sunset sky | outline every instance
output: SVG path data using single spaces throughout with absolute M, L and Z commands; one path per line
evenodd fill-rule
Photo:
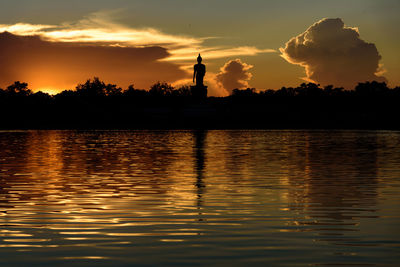
M 160 80 L 178 85 L 190 83 L 193 65 L 197 56 L 200 51 L 207 67 L 206 81 L 212 95 L 226 95 L 236 87 L 254 87 L 258 89 L 278 89 L 283 86 L 296 86 L 306 80 L 317 82 L 322 85 L 333 84 L 350 88 L 358 81 L 372 80 L 387 81 L 391 87 L 400 85 L 400 16 L 400 0 L 248 0 L 205 0 L 199 1 L 177 0 L 148 0 L 144 1 L 126 0 L 0 0 L 0 87 L 4 88 L 16 80 L 27 81 L 32 89 L 55 93 L 65 89 L 73 89 L 75 85 L 97 75 L 106 82 L 115 83 L 124 88 L 131 84 L 138 88 L 146 88 Z

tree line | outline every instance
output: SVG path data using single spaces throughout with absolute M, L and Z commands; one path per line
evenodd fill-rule
M 56 99 L 72 97 L 92 98 L 101 97 L 172 97 L 191 97 L 191 91 L 189 86 L 183 86 L 176 88 L 170 84 L 163 82 L 158 82 L 151 86 L 149 90 L 141 89 L 136 89 L 133 85 L 129 85 L 127 89 L 123 89 L 114 84 L 107 84 L 96 77 L 92 79 L 88 79 L 84 84 L 78 84 L 74 90 L 65 90 L 55 95 L 50 95 L 41 91 L 34 93 L 25 82 L 16 81 L 5 89 L 0 88 L 0 96 L 2 99 L 10 97 L 25 97 L 32 96 L 38 98 Z M 400 96 L 400 87 L 389 88 L 385 82 L 379 82 L 374 81 L 370 82 L 359 83 L 353 90 L 346 90 L 342 87 L 334 87 L 332 84 L 324 87 L 314 83 L 303 83 L 297 87 L 283 87 L 278 90 L 256 90 L 255 88 L 239 89 L 233 89 L 232 93 L 230 97 L 305 97 L 350 96 Z
M 389 88 L 386 83 L 377 81 L 360 83 L 352 90 L 330 86 L 323 87 L 313 83 L 303 83 L 297 87 L 283 87 L 278 90 L 234 89 L 228 97 L 210 97 L 204 100 L 200 100 L 193 97 L 189 86 L 174 87 L 167 83 L 158 82 L 151 86 L 149 90 L 137 89 L 132 85 L 125 89 L 113 84 L 107 84 L 96 77 L 76 86 L 75 90 L 65 90 L 55 95 L 30 90 L 27 83 L 16 82 L 4 89 L 0 89 L 0 110 L 2 117 L 0 128 L 6 129 L 23 128 L 191 128 L 195 127 L 212 128 L 357 128 L 400 129 L 398 124 L 400 92 L 400 87 Z

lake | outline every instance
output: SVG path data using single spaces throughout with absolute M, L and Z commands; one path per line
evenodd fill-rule
M 134 265 L 199 266 L 209 265 L 252 266 L 396 266 L 400 261 L 400 131 L 243 131 L 235 130 L 199 131 L 0 131 L 0 266 L 130 266 Z

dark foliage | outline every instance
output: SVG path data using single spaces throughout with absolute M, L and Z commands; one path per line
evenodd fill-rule
M 18 81 L 15 82 L 15 83 L 7 87 L 6 91 L 5 92 L 8 96 L 13 97 L 23 97 L 28 96 L 32 94 L 32 92 L 29 88 L 28 90 L 28 84 L 26 83 L 22 83 Z
M 269 90 L 257 91 L 254 87 L 242 90 L 234 89 L 231 96 L 220 98 L 210 97 L 205 100 L 199 100 L 192 96 L 190 88 L 186 86 L 175 88 L 169 84 L 159 82 L 151 86 L 150 90 L 136 89 L 132 84 L 125 90 L 113 84 L 106 84 L 97 77 L 77 86 L 75 90 L 66 90 L 54 96 L 41 92 L 33 93 L 26 83 L 16 82 L 5 89 L 0 89 L 0 111 L 3 116 L 0 127 L 4 129 L 27 128 L 39 129 L 44 128 L 127 128 L 131 129 L 142 128 L 339 128 L 400 129 L 398 118 L 400 114 L 400 87 L 388 88 L 385 83 L 367 82 L 358 84 L 354 90 L 346 90 L 332 86 L 321 87 L 312 83 L 304 83 L 295 88 L 285 87 L 278 90 Z

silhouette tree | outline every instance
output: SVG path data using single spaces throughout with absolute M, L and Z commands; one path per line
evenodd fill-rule
M 232 92 L 232 96 L 235 97 L 253 97 L 258 95 L 255 88 L 248 88 L 246 89 L 241 89 L 243 90 L 237 89 L 233 89 Z
M 122 89 L 118 87 L 114 84 L 106 84 L 97 77 L 94 77 L 93 80 L 89 79 L 83 84 L 79 84 L 76 88 L 77 93 L 82 96 L 87 97 L 111 96 L 121 95 L 122 93 Z
M 393 95 L 394 95 L 397 96 L 395 95 L 400 96 L 400 87 L 395 87 L 392 91 Z
M 386 83 L 384 82 L 378 82 L 375 81 L 371 82 L 359 83 L 355 88 L 356 95 L 357 94 L 363 96 L 382 96 L 388 93 L 390 91 L 389 90 Z
M 323 91 L 325 95 L 330 96 L 339 96 L 343 94 L 344 90 L 344 88 L 343 87 L 337 88 L 336 88 L 332 85 L 328 85 L 324 87 Z
M 10 115 L 2 117 L 1 128 L 36 127 L 78 128 L 115 127 L 193 127 L 261 127 L 270 127 L 289 128 L 293 127 L 310 128 L 314 127 L 323 128 L 355 128 L 400 129 L 398 119 L 400 112 L 398 105 L 400 98 L 400 87 L 389 88 L 386 83 L 370 82 L 359 83 L 353 91 L 328 85 L 322 88 L 316 83 L 303 83 L 297 87 L 283 87 L 278 90 L 263 90 L 259 91 L 254 88 L 234 89 L 229 97 L 213 97 L 205 98 L 200 107 L 189 86 L 183 86 L 176 89 L 171 84 L 159 82 L 151 86 L 150 90 L 137 89 L 131 84 L 125 91 L 114 84 L 107 84 L 96 77 L 77 86 L 75 90 L 66 90 L 54 96 L 41 92 L 34 93 L 28 88 L 28 84 L 17 81 L 5 89 L 0 89 L 0 112 Z
M 32 94 L 32 92 L 29 88 L 28 90 L 28 84 L 23 82 L 23 83 L 17 81 L 13 84 L 7 87 L 6 92 L 8 95 L 15 96 L 28 96 Z
M 157 82 L 156 84 L 152 85 L 149 92 L 150 96 L 157 97 L 167 96 L 171 96 L 173 94 L 174 88 L 173 86 L 167 83 L 165 83 Z
M 191 90 L 189 86 L 181 86 L 181 87 L 175 90 L 173 90 L 172 95 L 178 97 L 188 97 L 192 96 L 192 94 Z
M 107 84 L 104 90 L 105 91 L 105 95 L 108 96 L 121 96 L 122 94 L 122 88 L 118 87 L 116 86 L 118 85 L 112 84 Z
M 134 85 L 129 85 L 127 89 L 123 92 L 123 95 L 130 98 L 142 98 L 147 96 L 149 92 L 143 89 L 138 89 L 134 88 Z
M 315 97 L 323 95 L 321 94 L 323 93 L 321 88 L 317 84 L 311 83 L 305 84 L 307 83 L 302 83 L 299 88 L 298 86 L 295 90 L 296 95 L 300 96 Z
M 106 86 L 104 82 L 100 81 L 98 77 L 95 77 L 93 80 L 89 79 L 83 84 L 79 84 L 76 88 L 77 93 L 82 96 L 104 96 L 105 94 L 105 88 Z
M 284 97 L 291 97 L 296 95 L 296 91 L 295 89 L 291 87 L 287 88 L 286 87 L 282 87 L 280 90 L 276 91 L 273 95 Z
M 41 92 L 43 91 L 38 91 L 38 92 L 31 94 L 31 98 L 35 101 L 50 101 L 52 98 L 52 96 L 47 93 Z

